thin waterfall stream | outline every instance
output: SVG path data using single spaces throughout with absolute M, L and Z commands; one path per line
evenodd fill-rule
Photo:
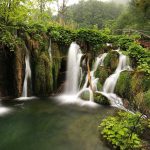
M 66 83 L 65 89 L 65 93 L 68 94 L 72 94 L 72 95 L 77 93 L 79 89 L 78 85 L 80 70 L 80 63 L 82 55 L 80 48 L 75 42 L 73 42 L 70 47 L 69 50 L 68 54 L 67 67 Z
M 31 85 L 31 71 L 30 62 L 30 58 L 28 50 L 26 49 L 25 64 L 25 76 L 24 80 L 23 87 L 22 97 L 27 98 L 28 96 L 28 88 L 29 84 L 28 86 L 29 81 L 28 83 L 29 80 Z
M 122 99 L 115 94 L 114 91 L 116 84 L 121 72 L 125 70 L 132 70 L 130 66 L 129 67 L 129 62 L 128 57 L 124 55 L 120 52 L 118 51 L 120 50 L 116 50 L 119 54 L 119 62 L 117 67 L 114 73 L 107 78 L 103 86 L 103 90 L 102 92 L 98 92 L 100 93 L 106 97 L 110 100 L 112 106 L 118 107 L 122 109 L 125 109 L 123 105 Z

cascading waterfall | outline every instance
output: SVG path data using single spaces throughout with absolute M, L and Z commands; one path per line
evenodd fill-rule
M 82 89 L 81 89 L 77 95 L 78 96 L 79 96 L 84 92 L 88 91 L 90 95 L 90 101 L 94 101 L 93 92 L 96 91 L 97 91 L 97 83 L 99 79 L 97 78 L 95 78 L 94 73 L 97 69 L 99 65 L 102 66 L 103 66 L 103 62 L 105 58 L 107 55 L 107 53 L 103 53 L 105 54 L 101 54 L 98 58 L 97 56 L 93 69 L 92 67 L 92 71 L 90 73 L 91 78 L 92 90 L 89 85 L 89 87 L 87 87 L 88 85 L 88 76 L 87 74 L 86 79 Z
M 81 71 L 80 70 L 80 63 L 82 55 L 80 48 L 75 42 L 73 42 L 70 47 L 69 50 L 68 54 L 67 67 L 67 72 L 66 79 L 65 92 L 66 94 L 70 94 L 74 95 L 77 94 L 78 90 L 79 90 L 78 86 L 79 82 L 78 83 L 79 79 L 79 76 Z
M 116 70 L 114 74 L 110 75 L 106 80 L 103 87 L 103 92 L 108 93 L 114 93 L 115 86 L 117 82 L 119 76 L 122 71 L 127 69 L 130 68 L 127 60 L 127 56 L 124 55 L 119 52 L 120 56 L 119 57 L 119 62 Z
M 22 97 L 28 97 L 28 91 L 27 93 L 28 89 L 28 80 L 31 80 L 31 74 L 30 61 L 29 53 L 27 49 L 26 50 L 25 63 L 25 76 L 24 80 L 23 87 Z
M 122 99 L 115 94 L 114 91 L 117 81 L 121 72 L 125 70 L 132 70 L 130 66 L 129 65 L 128 57 L 124 55 L 120 52 L 118 51 L 120 50 L 116 50 L 119 54 L 119 61 L 116 71 L 115 70 L 114 74 L 110 75 L 106 80 L 103 87 L 103 91 L 101 92 L 100 93 L 107 97 L 110 100 L 112 105 L 114 106 L 123 108 L 123 106 Z
M 82 55 L 80 48 L 74 41 L 70 46 L 68 54 L 67 67 L 67 75 L 65 89 L 65 95 L 60 96 L 62 101 L 64 98 L 63 103 L 74 103 L 83 104 L 83 105 L 87 104 L 91 106 L 95 105 L 97 104 L 93 103 L 94 98 L 93 96 L 93 92 L 99 93 L 103 95 L 109 99 L 111 103 L 112 106 L 118 107 L 122 109 L 126 110 L 123 105 L 122 99 L 115 94 L 114 91 L 117 81 L 121 72 L 125 70 L 132 70 L 130 66 L 129 67 L 129 62 L 128 57 L 122 54 L 119 50 L 119 49 L 113 51 L 117 51 L 119 54 L 119 62 L 117 67 L 114 73 L 107 78 L 105 82 L 103 87 L 103 91 L 97 91 L 97 84 L 99 79 L 94 77 L 94 72 L 97 70 L 98 66 L 104 66 L 104 60 L 107 55 L 107 53 L 102 54 L 98 57 L 97 57 L 94 65 L 92 69 L 92 71 L 90 71 L 92 90 L 90 86 L 88 86 L 88 74 L 86 77 L 85 82 L 82 88 L 79 91 L 79 82 L 77 82 L 82 80 L 78 78 L 81 77 L 82 77 L 82 68 L 80 68 L 80 63 Z M 80 96 L 83 92 L 89 92 L 90 98 L 90 100 L 89 101 L 85 101 L 79 98 Z M 83 59 L 83 61 L 82 64 L 84 61 Z

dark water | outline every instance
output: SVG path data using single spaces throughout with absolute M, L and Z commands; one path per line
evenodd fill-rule
M 113 108 L 107 107 L 107 108 L 100 106 L 96 108 L 83 107 L 75 105 L 60 105 L 51 99 L 35 99 L 30 101 L 20 102 L 16 102 L 14 101 L 2 103 L 3 106 L 11 107 L 13 109 L 12 112 L 6 115 L 0 116 L 0 150 L 110 150 L 102 142 L 99 138 L 98 130 L 97 127 L 101 120 L 113 112 Z

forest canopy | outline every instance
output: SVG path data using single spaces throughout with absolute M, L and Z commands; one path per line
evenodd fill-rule
M 110 1 L 106 2 L 95 0 L 80 0 L 78 4 L 68 5 L 68 0 L 64 0 L 60 2 L 59 0 L 0 0 L 0 22 L 6 25 L 13 25 L 22 23 L 29 24 L 37 23 L 45 25 L 49 23 L 58 23 L 62 25 L 68 26 L 72 28 L 80 28 L 84 27 L 101 29 L 106 27 L 114 30 L 121 29 L 125 29 L 127 28 L 129 29 L 144 30 L 147 34 L 150 29 L 150 0 L 134 0 L 124 1 L 124 3 L 120 3 L 119 1 Z M 57 12 L 54 13 L 55 6 L 57 8 Z

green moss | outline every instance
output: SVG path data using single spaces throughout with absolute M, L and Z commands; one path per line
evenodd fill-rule
M 104 67 L 100 66 L 100 68 L 99 66 L 95 73 L 95 77 L 98 78 L 99 78 L 99 83 L 103 85 L 105 81 L 108 77 L 110 74 L 110 69 L 108 69 Z
M 102 85 L 98 80 L 97 86 L 97 90 L 100 91 L 102 91 L 103 86 Z
M 53 84 L 52 69 L 52 63 L 49 58 L 48 53 L 46 53 L 42 52 L 38 59 L 36 60 L 38 60 L 36 64 L 35 71 L 35 93 L 38 95 L 45 95 L 43 96 L 49 95 L 49 94 L 53 89 Z
M 94 101 L 99 104 L 106 105 L 110 105 L 110 102 L 106 97 L 99 93 L 94 93 Z
M 54 80 L 53 85 L 54 89 L 56 89 L 58 84 L 57 82 L 58 78 L 59 71 L 61 66 L 61 59 L 62 61 L 60 50 L 57 43 L 52 43 L 52 50 L 53 64 L 53 82 Z
M 118 52 L 114 51 L 110 51 L 107 55 L 105 59 L 104 60 L 104 65 L 105 67 L 110 69 L 112 73 L 113 72 L 116 70 L 116 69 L 118 65 L 119 60 L 119 56 Z
M 89 91 L 85 91 L 87 92 L 83 92 L 80 96 L 83 100 L 89 100 L 90 99 L 90 95 Z
M 132 78 L 131 72 L 126 71 L 122 71 L 124 72 L 121 72 L 116 85 L 115 89 L 115 93 L 123 98 L 125 98 L 129 99 L 130 97 L 131 90 L 130 92 L 131 86 L 131 76 Z

